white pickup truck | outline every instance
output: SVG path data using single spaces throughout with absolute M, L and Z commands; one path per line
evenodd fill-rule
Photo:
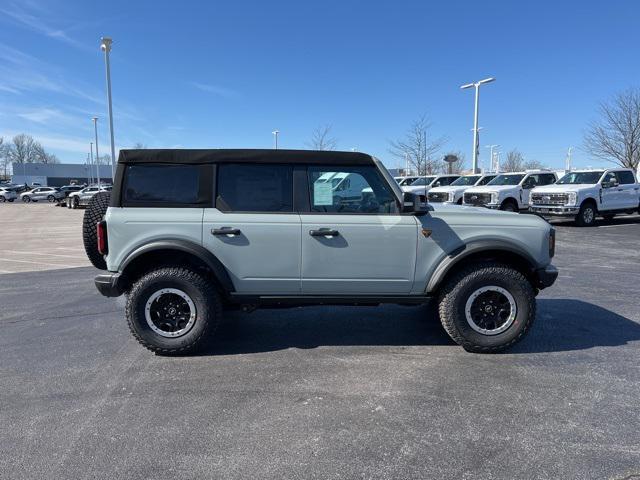
M 620 168 L 593 170 L 577 170 L 568 173 L 553 185 L 535 188 L 531 193 L 531 211 L 544 216 L 565 216 L 574 217 L 578 226 L 590 226 L 594 224 L 597 216 L 601 216 L 608 220 L 612 218 L 617 214 L 628 213 L 633 213 L 640 208 L 640 188 L 633 170 Z
M 457 179 L 448 186 L 433 187 L 428 193 L 428 201 L 432 203 L 462 204 L 463 197 L 463 193 L 470 188 L 476 186 L 484 186 L 498 175 L 494 173 L 486 174 L 465 175 Z
M 463 199 L 463 205 L 484 206 L 489 208 L 515 212 L 528 209 L 530 193 L 534 187 L 547 185 L 555 183 L 559 177 L 555 172 L 547 170 L 526 170 L 528 171 L 500 174 L 484 186 L 473 187 L 464 192 Z
M 442 175 L 432 175 L 419 177 L 409 185 L 404 185 L 400 188 L 405 192 L 412 193 L 419 196 L 420 201 L 426 201 L 428 192 L 434 187 L 447 186 L 460 177 L 460 175 L 452 174 L 444 174 Z

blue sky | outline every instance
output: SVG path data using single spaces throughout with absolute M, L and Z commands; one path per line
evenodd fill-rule
M 640 1 L 440 2 L 415 1 L 231 2 L 90 1 L 0 0 L 0 136 L 9 137 L 21 131 L 33 135 L 64 162 L 84 162 L 93 133 L 90 116 L 99 115 L 101 153 L 106 152 L 108 135 L 103 58 L 98 46 L 101 35 L 113 36 L 112 69 L 116 146 L 124 148 L 140 142 L 150 147 L 219 148 L 271 148 L 273 129 L 279 129 L 281 148 L 304 148 L 316 126 L 331 124 L 340 149 L 356 149 L 380 156 L 390 168 L 399 164 L 388 152 L 388 141 L 402 136 L 413 120 L 425 114 L 432 120 L 434 134 L 449 138 L 444 150 L 460 150 L 471 158 L 473 93 L 459 90 L 459 85 L 494 75 L 498 81 L 483 88 L 481 98 L 481 158 L 488 160 L 487 144 L 500 144 L 502 153 L 517 147 L 526 157 L 553 166 L 562 167 L 568 146 L 580 147 L 584 128 L 596 115 L 597 104 L 621 90 L 640 85 L 639 29 Z M 600 164 L 579 149 L 574 152 L 574 165 Z

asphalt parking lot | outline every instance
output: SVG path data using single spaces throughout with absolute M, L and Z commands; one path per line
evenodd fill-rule
M 229 313 L 214 343 L 202 355 L 176 358 L 157 357 L 138 345 L 129 334 L 123 316 L 123 300 L 102 298 L 92 285 L 96 270 L 87 266 L 80 243 L 81 212 L 45 205 L 0 204 L 0 479 L 143 478 L 166 479 L 219 478 L 300 479 L 321 478 L 468 479 L 619 479 L 640 477 L 640 311 L 637 286 L 640 275 L 640 216 L 625 217 L 588 229 L 574 227 L 570 222 L 559 222 L 556 262 L 561 274 L 556 285 L 539 296 L 537 321 L 528 337 L 507 354 L 474 356 L 453 345 L 426 307 L 326 307 Z

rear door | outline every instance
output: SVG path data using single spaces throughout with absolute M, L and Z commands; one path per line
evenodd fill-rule
M 310 295 L 391 294 L 409 294 L 414 282 L 418 229 L 418 222 L 413 215 L 400 215 L 398 201 L 388 185 L 374 165 L 355 166 L 315 165 L 308 167 L 306 174 L 305 195 L 306 204 L 300 216 L 302 227 L 302 293 Z M 321 181 L 327 173 L 348 174 L 353 183 L 363 186 L 356 197 L 346 201 L 325 182 Z
M 620 208 L 637 208 L 639 205 L 639 186 L 636 182 L 634 175 L 631 171 L 624 170 L 616 172 L 619 184 L 617 188 L 620 194 Z
M 216 165 L 215 207 L 204 209 L 202 238 L 203 245 L 213 253 L 227 269 L 237 293 L 248 294 L 300 294 L 301 234 L 300 217 L 293 207 L 293 165 L 235 163 Z

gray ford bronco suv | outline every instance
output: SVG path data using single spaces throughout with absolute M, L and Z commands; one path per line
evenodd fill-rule
M 97 289 L 107 297 L 126 295 L 126 317 L 132 333 L 143 346 L 159 354 L 179 354 L 197 350 L 214 333 L 226 308 L 286 307 L 308 305 L 337 305 L 422 304 L 436 301 L 439 320 L 452 339 L 470 352 L 496 352 L 511 346 L 523 337 L 534 321 L 537 291 L 553 284 L 558 274 L 551 261 L 554 254 L 555 230 L 540 217 L 460 206 L 422 204 L 414 193 L 403 192 L 378 159 L 362 153 L 348 152 L 274 150 L 166 150 L 124 150 L 120 153 L 113 191 L 96 194 L 85 213 L 84 232 L 85 250 L 94 265 L 106 271 L 95 278 Z M 362 187 L 359 192 L 343 186 L 345 177 Z

